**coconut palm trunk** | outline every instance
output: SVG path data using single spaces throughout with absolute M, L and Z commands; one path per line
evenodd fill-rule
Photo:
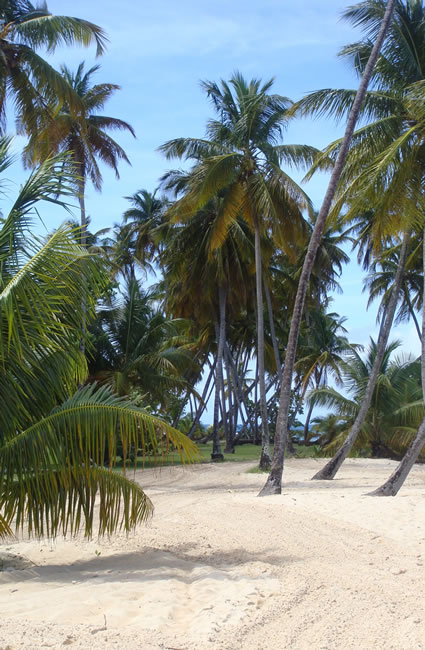
M 425 444 L 425 417 L 420 425 L 416 436 L 396 469 L 386 482 L 376 490 L 368 494 L 371 496 L 395 496 L 402 486 Z M 423 398 L 425 402 L 425 300 L 425 284 L 424 282 L 423 295 L 422 320 L 422 333 L 421 342 L 422 346 L 421 361 L 421 374 Z M 425 271 L 425 230 L 423 233 L 423 267 Z
M 288 434 L 288 418 L 290 403 L 292 379 L 298 338 L 308 284 L 325 225 L 330 206 L 336 191 L 338 181 L 341 175 L 354 130 L 372 73 L 391 20 L 396 0 L 388 0 L 378 35 L 365 69 L 349 115 L 343 140 L 318 217 L 316 221 L 306 254 L 298 286 L 287 345 L 281 389 L 280 402 L 277 419 L 273 459 L 270 473 L 266 483 L 258 496 L 263 496 L 281 493 L 281 489 L 285 450 Z
M 314 405 L 313 403 L 310 403 L 306 417 L 303 434 L 304 444 L 304 445 L 308 445 L 309 429 L 310 421 Z
M 214 402 L 214 417 L 213 440 L 213 450 L 211 456 L 212 460 L 223 460 L 224 458 L 221 449 L 219 434 L 219 417 L 220 397 L 223 380 L 223 355 L 225 339 L 226 313 L 226 290 L 221 284 L 218 291 L 219 297 L 219 312 L 220 318 L 218 330 L 217 352 L 216 373 L 215 399 Z
M 409 291 L 407 286 L 406 285 L 405 292 L 405 298 L 407 303 L 410 316 L 411 316 L 415 326 L 416 331 L 418 335 L 420 341 L 422 341 L 422 336 L 418 321 L 412 304 L 409 295 Z
M 82 247 L 85 247 L 87 242 L 87 221 L 85 203 L 85 173 L 84 166 L 80 163 L 77 168 L 78 170 L 78 183 L 77 187 L 78 191 L 78 197 L 80 209 L 80 224 L 81 228 L 80 233 L 80 243 Z M 85 294 L 86 290 L 86 281 L 83 277 L 81 286 L 82 294 L 83 315 L 82 326 L 83 334 L 86 330 L 86 323 L 87 319 L 86 312 L 86 298 Z M 83 354 L 85 354 L 85 336 L 83 335 L 81 339 L 80 348 Z
M 254 220 L 255 236 L 255 256 L 256 278 L 257 325 L 257 351 L 259 378 L 260 408 L 262 439 L 262 446 L 259 466 L 261 469 L 268 470 L 271 462 L 268 424 L 267 403 L 266 399 L 265 376 L 264 353 L 264 316 L 263 303 L 262 280 L 262 264 L 261 249 L 260 230 L 257 216 Z
M 202 393 L 200 402 L 193 421 L 188 437 L 192 438 L 202 415 L 206 407 L 207 401 L 207 396 L 209 388 L 215 370 L 216 360 L 212 365 L 206 382 Z
M 85 204 L 85 184 L 84 169 L 79 168 L 78 174 L 79 172 L 78 185 L 78 197 L 80 209 L 80 223 L 81 227 L 80 236 L 80 242 L 82 246 L 86 246 L 87 236 L 87 220 Z
M 266 282 L 264 282 L 264 289 L 265 293 L 269 319 L 270 331 L 272 342 L 275 359 L 276 367 L 279 379 L 280 381 L 281 373 L 281 365 L 279 352 L 274 323 L 273 312 L 270 291 L 268 286 Z
M 351 450 L 358 436 L 362 427 L 371 403 L 376 383 L 381 367 L 389 337 L 401 289 L 408 250 L 409 234 L 405 232 L 402 245 L 394 283 L 389 303 L 384 316 L 383 323 L 380 332 L 376 354 L 360 409 L 347 437 L 343 444 L 330 461 L 318 472 L 311 478 L 314 480 L 332 480 Z

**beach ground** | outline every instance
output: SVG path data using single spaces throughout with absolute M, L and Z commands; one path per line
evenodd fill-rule
M 104 540 L 11 541 L 0 546 L 0 650 L 59 648 L 171 650 L 408 650 L 425 649 L 425 465 L 416 466 L 397 498 L 372 498 L 365 494 L 382 483 L 396 465 L 390 460 L 353 459 L 346 462 L 335 480 L 327 482 L 309 481 L 325 460 L 301 459 L 287 461 L 282 496 L 256 498 L 266 476 L 247 472 L 253 463 L 232 463 L 138 471 L 136 476 L 154 502 L 155 514 L 151 522 L 128 537 L 122 534 Z

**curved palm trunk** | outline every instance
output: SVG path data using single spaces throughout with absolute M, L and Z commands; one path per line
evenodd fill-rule
M 359 411 L 352 427 L 346 439 L 334 456 L 323 468 L 312 477 L 313 480 L 332 480 L 351 450 L 362 427 L 371 403 L 376 383 L 384 356 L 392 325 L 403 280 L 403 276 L 407 255 L 409 239 L 409 234 L 405 232 L 401 250 L 394 283 L 387 309 L 384 316 L 383 323 L 380 333 L 376 354 L 364 395 Z
M 214 460 L 223 460 L 224 458 L 221 449 L 219 434 L 219 417 L 220 395 L 223 382 L 223 355 L 225 339 L 226 309 L 226 291 L 224 287 L 220 286 L 218 291 L 219 295 L 219 309 L 220 319 L 218 331 L 217 353 L 216 378 L 214 409 L 213 447 L 211 458 Z
M 370 496 L 395 496 L 403 484 L 420 453 L 425 444 L 425 418 L 424 418 L 413 441 L 396 469 L 386 482 L 376 490 L 370 493 Z M 425 402 L 425 284 L 424 282 L 423 295 L 422 320 L 422 334 L 421 341 L 422 345 L 421 362 L 421 368 L 422 390 Z M 423 233 L 423 268 L 425 271 L 425 230 Z
M 416 436 L 396 469 L 387 481 L 377 489 L 369 494 L 369 496 L 395 496 L 405 481 L 411 469 L 418 457 L 425 444 L 425 417 L 421 423 Z
M 368 61 L 348 119 L 344 137 L 331 177 L 321 209 L 315 224 L 304 262 L 297 291 L 288 340 L 282 380 L 280 402 L 277 420 L 273 460 L 271 469 L 268 479 L 259 496 L 281 493 L 281 488 L 285 449 L 288 435 L 288 418 L 290 403 L 292 378 L 299 332 L 308 284 L 329 211 L 343 167 L 354 130 L 370 79 L 391 19 L 395 4 L 395 0 L 388 0 L 384 15 L 377 38 Z
M 256 277 L 257 324 L 257 350 L 259 377 L 260 403 L 260 407 L 262 438 L 262 447 L 259 467 L 266 470 L 270 468 L 271 457 L 270 456 L 270 447 L 268 425 L 268 420 L 265 383 L 264 348 L 264 317 L 263 306 L 262 283 L 262 265 L 261 252 L 260 231 L 257 217 L 254 222 L 255 232 L 255 255 Z

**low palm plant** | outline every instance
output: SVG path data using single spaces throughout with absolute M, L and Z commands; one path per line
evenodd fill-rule
M 419 361 L 408 358 L 390 358 L 401 343 L 395 341 L 387 346 L 380 368 L 370 407 L 356 442 L 355 450 L 363 449 L 374 456 L 399 456 L 406 448 L 413 438 L 425 412 L 422 399 Z M 312 404 L 331 407 L 334 419 L 328 418 L 329 429 L 325 426 L 326 420 L 318 430 L 322 435 L 326 451 L 334 452 L 344 441 L 359 410 L 377 352 L 377 345 L 372 339 L 365 359 L 355 349 L 342 364 L 342 373 L 344 380 L 344 385 L 348 390 L 348 395 L 340 393 L 334 388 L 327 386 L 312 391 L 309 398 Z
M 183 458 L 193 459 L 196 448 L 186 437 L 138 407 L 127 398 L 115 396 L 109 388 L 84 384 L 87 374 L 86 360 L 82 350 L 82 339 L 87 337 L 81 322 L 93 318 L 97 296 L 105 281 L 105 272 L 99 261 L 78 245 L 69 226 L 62 226 L 45 241 L 29 233 L 34 205 L 41 200 L 59 203 L 58 193 L 71 194 L 75 180 L 60 156 L 49 159 L 33 172 L 22 188 L 8 215 L 0 223 L 0 403 L 0 536 L 11 534 L 13 524 L 18 530 L 26 526 L 29 534 L 54 536 L 61 532 L 76 533 L 82 526 L 84 534 L 91 536 L 95 525 L 99 534 L 111 533 L 120 528 L 128 530 L 146 519 L 152 511 L 152 503 L 137 483 L 111 470 L 117 441 L 121 442 L 126 458 L 126 450 L 137 445 L 143 449 L 148 445 L 158 454 L 165 453 L 170 446 L 178 450 Z M 7 139 L 0 140 L 0 173 L 10 164 Z M 80 292 L 82 276 L 90 285 L 87 300 L 82 305 Z M 111 459 L 109 468 L 102 466 L 106 454 Z

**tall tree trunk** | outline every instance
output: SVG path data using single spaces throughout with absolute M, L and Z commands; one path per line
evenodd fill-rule
M 87 221 L 85 205 L 85 177 L 84 175 L 85 171 L 83 165 L 78 165 L 79 170 L 78 189 L 78 196 L 80 208 L 80 224 L 81 228 L 80 233 L 80 243 L 82 247 L 86 247 L 87 241 Z M 82 330 L 83 334 L 81 338 L 80 347 L 81 352 L 85 355 L 85 340 L 87 323 L 86 306 L 87 304 L 85 295 L 87 286 L 86 279 L 83 276 L 81 284 L 83 313 L 82 318 Z
M 386 8 L 379 32 L 368 61 L 358 90 L 350 112 L 342 144 L 330 180 L 323 203 L 314 227 L 303 266 L 298 286 L 287 345 L 276 430 L 273 460 L 271 470 L 266 483 L 260 493 L 261 496 L 281 493 L 281 489 L 285 450 L 288 433 L 288 416 L 290 404 L 292 378 L 299 332 L 308 284 L 331 204 L 336 191 L 338 181 L 341 175 L 353 133 L 371 76 L 390 22 L 395 4 L 395 0 L 388 0 Z
M 270 292 L 269 288 L 266 282 L 264 282 L 264 287 L 266 299 L 270 327 L 270 331 L 275 359 L 276 366 L 278 375 L 280 380 L 281 372 L 281 367 L 279 351 L 277 341 L 274 324 L 273 312 L 271 299 Z
M 256 445 L 261 444 L 261 441 L 259 436 L 258 423 L 258 378 L 259 374 L 258 365 L 258 356 L 256 362 L 255 382 L 254 399 L 254 420 L 255 442 Z
M 370 493 L 371 496 L 395 496 L 405 481 L 413 465 L 416 461 L 425 443 L 425 417 L 422 421 L 415 438 L 412 442 L 403 458 L 396 469 L 386 482 L 376 490 Z M 422 317 L 422 337 L 421 342 L 422 346 L 421 357 L 421 373 L 423 400 L 425 401 L 425 282 L 424 280 L 423 294 Z M 425 278 L 425 229 L 423 235 L 423 269 Z
M 241 415 L 242 425 L 246 424 L 245 423 L 245 418 L 242 409 L 242 404 L 245 408 L 247 416 L 250 410 L 247 405 L 245 396 L 238 375 L 237 371 L 237 367 L 232 357 L 232 355 L 228 346 L 226 342 L 224 353 L 226 359 L 230 369 L 230 375 L 232 383 L 234 387 L 235 403 L 236 401 L 237 409 L 234 411 L 237 412 L 238 408 Z
M 224 338 L 222 358 L 222 373 L 220 390 L 221 396 L 221 403 L 222 407 L 221 412 L 221 426 L 223 427 L 224 439 L 226 442 L 226 447 L 229 435 L 228 420 L 228 413 L 226 405 L 226 399 L 224 379 L 225 361 L 225 356 L 224 352 L 226 343 L 226 331 L 224 331 Z M 221 335 L 218 330 L 218 328 L 216 325 L 217 341 Z
M 268 419 L 266 398 L 265 379 L 264 350 L 264 317 L 262 287 L 262 268 L 261 249 L 260 230 L 257 216 L 254 220 L 255 234 L 255 256 L 256 278 L 257 325 L 257 352 L 259 376 L 260 407 L 262 438 L 262 446 L 259 467 L 265 470 L 269 469 L 271 460 L 268 424 Z
M 78 195 L 80 210 L 80 223 L 81 227 L 80 236 L 80 241 L 82 247 L 86 246 L 87 240 L 87 221 L 85 203 L 85 185 L 84 170 L 80 164 L 79 172 L 80 176 L 78 180 Z
M 309 406 L 305 422 L 303 435 L 304 437 L 304 445 L 307 445 L 308 441 L 309 427 L 311 417 L 314 406 L 315 405 L 311 402 Z
M 213 460 L 224 460 L 220 444 L 218 423 L 219 419 L 220 394 L 223 381 L 223 363 L 222 365 L 225 336 L 226 312 L 226 291 L 223 286 L 219 286 L 218 292 L 219 296 L 219 313 L 220 317 L 219 326 L 219 335 L 217 343 L 216 383 L 215 399 L 214 404 L 214 416 L 213 439 L 213 450 L 211 456 Z
M 376 353 L 362 402 L 359 411 L 347 437 L 332 459 L 318 472 L 311 478 L 314 480 L 332 480 L 351 450 L 358 436 L 362 427 L 372 400 L 373 394 L 384 356 L 392 325 L 403 280 L 403 276 L 407 255 L 409 239 L 409 234 L 405 233 L 403 239 L 396 275 L 389 302 L 385 312 L 378 342 Z
M 187 437 L 191 438 L 192 437 L 202 415 L 206 407 L 207 403 L 206 399 L 210 383 L 214 373 L 216 362 L 215 360 L 210 369 L 210 371 L 201 396 L 201 399 L 190 430 Z
M 234 437 L 235 433 L 234 426 L 234 410 L 237 414 L 237 407 L 236 403 L 234 409 L 232 396 L 233 390 L 233 385 L 231 379 L 229 366 L 226 353 L 224 353 L 224 364 L 226 371 L 228 400 L 229 406 L 227 422 L 227 433 L 225 430 L 226 440 L 225 453 L 234 453 Z

